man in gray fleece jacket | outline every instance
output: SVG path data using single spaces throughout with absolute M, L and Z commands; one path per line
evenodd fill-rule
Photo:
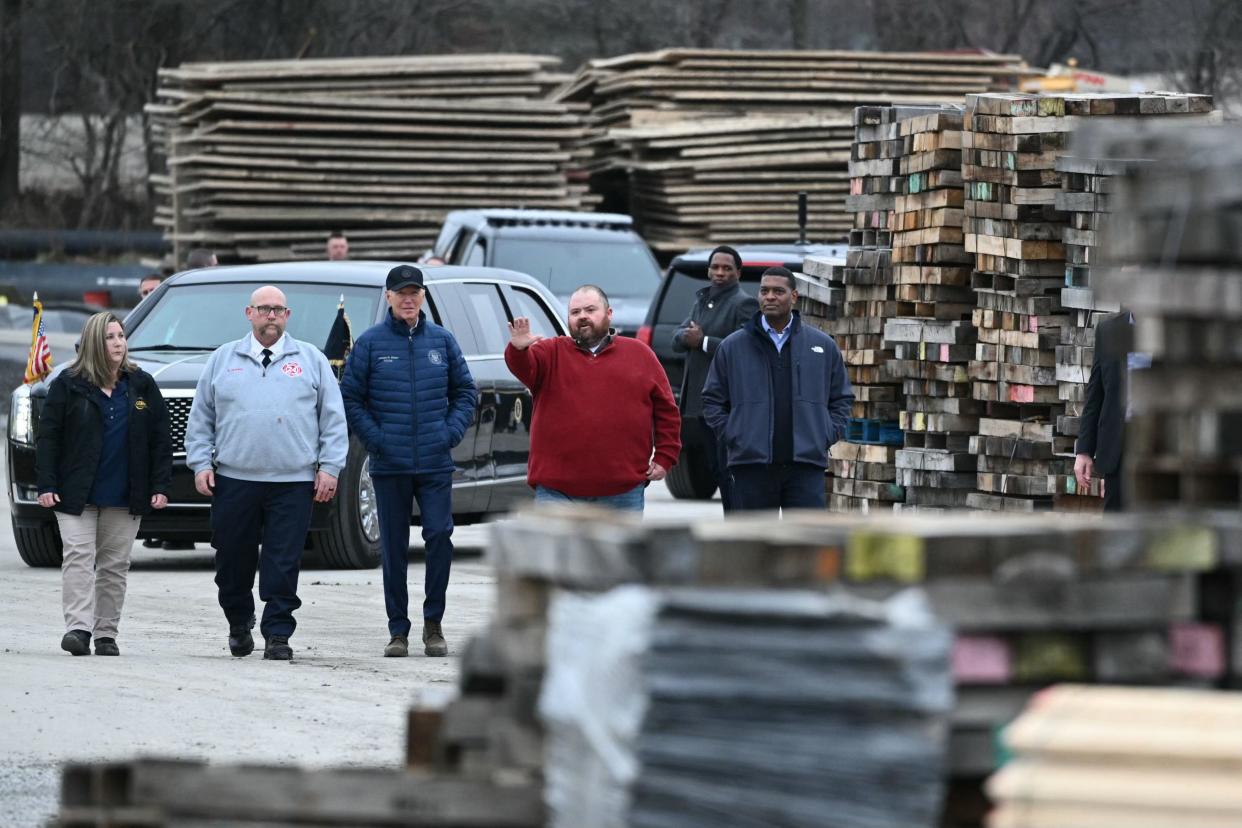
M 255 291 L 245 312 L 253 333 L 218 348 L 209 358 L 197 388 L 186 431 L 187 464 L 194 472 L 197 491 L 213 499 L 211 518 L 219 602 L 229 623 L 229 645 L 232 656 L 248 656 L 255 646 L 250 632 L 255 606 L 252 591 L 257 566 L 259 573 L 259 594 L 265 605 L 260 629 L 266 641 L 264 659 L 289 660 L 293 656 L 288 641 L 296 625 L 293 614 L 302 604 L 295 593 L 313 502 L 328 502 L 336 493 L 337 479 L 347 460 L 348 432 L 340 389 L 327 359 L 316 347 L 296 340 L 284 333 L 291 311 L 281 290 L 268 285 Z

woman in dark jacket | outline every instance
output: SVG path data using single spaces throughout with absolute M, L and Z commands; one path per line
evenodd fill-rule
M 67 629 L 60 646 L 72 655 L 88 655 L 93 632 L 96 655 L 120 655 L 116 640 L 133 545 L 143 515 L 166 506 L 171 473 L 171 442 L 166 405 L 153 378 L 129 360 L 124 330 L 118 317 L 106 312 L 93 315 L 84 325 L 78 358 L 52 381 L 40 418 L 36 449 L 39 504 L 55 510 L 63 545 L 62 597 Z

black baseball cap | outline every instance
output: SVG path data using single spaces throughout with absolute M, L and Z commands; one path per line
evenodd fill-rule
M 386 281 L 386 290 L 395 291 L 411 286 L 424 287 L 424 277 L 421 269 L 408 265 L 400 265 L 389 271 Z

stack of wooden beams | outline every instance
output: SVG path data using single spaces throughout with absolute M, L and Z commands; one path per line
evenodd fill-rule
M 1073 488 L 1073 437 L 1053 433 L 1058 419 L 1066 413 L 1058 384 L 1057 348 L 1065 343 L 1079 348 L 1083 338 L 1064 333 L 1078 320 L 1062 306 L 1060 293 L 1065 281 L 1067 216 L 1058 206 L 1064 174 L 1056 169 L 1057 158 L 1065 154 L 1070 130 L 1095 117 L 1157 115 L 1192 117 L 1212 110 L 1211 97 L 1198 95 L 1070 95 L 1054 96 L 985 94 L 967 96 L 967 129 L 963 137 L 963 176 L 966 188 L 966 249 L 976 256 L 972 283 L 978 300 L 973 320 L 978 332 L 977 358 L 970 365 L 974 397 L 988 405 L 979 426 L 977 488 L 967 502 L 978 508 L 1025 511 L 1053 506 L 1054 496 Z
M 892 213 L 896 198 L 905 191 L 906 182 L 902 172 L 903 143 L 898 122 L 900 117 L 922 111 L 911 107 L 859 107 L 853 112 L 854 140 L 849 157 L 850 193 L 846 203 L 852 214 L 846 265 L 838 265 L 833 276 L 845 286 L 842 315 L 831 331 L 842 353 L 855 397 L 847 434 L 832 447 L 830 456 L 833 477 L 829 508 L 840 512 L 877 507 L 889 508 L 905 496 L 897 484 L 896 453 L 900 445 L 899 414 L 901 409 L 900 386 L 884 369 L 894 352 L 883 343 L 884 318 L 896 310 L 892 263 Z
M 974 330 L 970 320 L 975 298 L 970 288 L 970 258 L 963 246 L 963 194 L 961 176 L 961 107 L 945 107 L 937 112 L 901 119 L 903 194 L 896 198 L 891 220 L 893 235 L 893 267 L 897 316 L 885 321 L 884 345 L 893 348 L 894 358 L 886 364 L 888 374 L 902 382 L 900 426 L 904 434 L 904 448 L 896 453 L 897 480 L 906 492 L 902 511 L 965 506 L 965 497 L 975 486 L 975 456 L 967 452 L 968 442 L 977 429 L 980 404 L 971 398 L 966 366 L 974 353 Z
M 611 134 L 628 155 L 630 208 L 645 239 L 656 249 L 677 252 L 705 244 L 787 242 L 798 238 L 798 193 L 807 192 L 809 206 L 807 231 L 811 238 L 833 240 L 844 236 L 850 225 L 837 209 L 847 185 L 845 166 L 853 133 L 848 121 L 830 115 L 742 118 L 725 123 L 695 121 L 656 126 L 613 130 Z
M 622 202 L 628 197 L 642 234 L 655 248 L 674 253 L 693 247 L 724 243 L 789 241 L 795 237 L 797 192 L 810 192 L 810 230 L 819 241 L 841 238 L 850 226 L 841 222 L 847 189 L 851 115 L 855 106 L 900 103 L 937 103 L 977 91 L 1015 88 L 1024 71 L 1017 56 L 933 53 L 728 51 L 675 49 L 591 61 L 557 94 L 560 100 L 590 104 L 589 167 L 597 190 L 612 190 Z
M 1005 746 L 1017 757 L 990 779 L 986 789 L 999 806 L 987 818 L 987 828 L 1044 828 L 1048 826 L 1129 826 L 1133 828 L 1228 828 L 1242 824 L 1242 699 L 1236 694 L 1188 690 L 1063 685 L 1051 689 L 1033 701 L 1004 734 Z
M 1131 418 L 1127 426 L 1124 458 L 1127 501 L 1138 508 L 1155 508 L 1174 505 L 1236 509 L 1242 500 L 1242 361 L 1237 333 L 1242 314 L 1242 245 L 1239 226 L 1242 163 L 1236 126 L 1187 130 L 1158 130 L 1146 136 L 1116 135 L 1105 152 L 1141 154 L 1152 162 L 1118 178 L 1106 253 L 1109 266 L 1099 273 L 1101 296 L 1124 305 L 1135 318 L 1132 346 L 1110 343 L 1117 358 L 1130 359 L 1135 369 L 1129 371 Z M 1149 357 L 1151 366 L 1141 371 L 1140 354 Z
M 975 787 L 998 766 L 997 735 L 1035 694 L 1058 681 L 1219 686 L 1242 679 L 1242 602 L 1219 599 L 1220 580 L 1242 565 L 1242 519 L 1237 512 L 1110 516 L 1063 515 L 1054 523 L 1039 515 L 874 515 L 790 514 L 781 521 L 741 517 L 683 525 L 652 525 L 593 510 L 538 511 L 511 520 L 493 533 L 492 547 L 498 572 L 498 615 L 483 641 L 496 667 L 480 672 L 476 639 L 463 666 L 463 701 L 474 705 L 475 724 L 454 729 L 473 734 L 475 771 L 497 773 L 497 747 L 486 748 L 488 741 L 524 728 L 525 756 L 549 755 L 546 729 L 532 714 L 548 660 L 547 634 L 558 591 L 598 593 L 628 584 L 662 588 L 726 590 L 738 595 L 775 590 L 840 590 L 866 599 L 887 600 L 915 586 L 925 594 L 937 616 L 955 630 L 951 664 L 957 690 L 948 757 L 952 776 Z M 612 624 L 583 650 L 598 653 L 633 645 L 636 624 Z M 611 681 L 609 708 L 626 708 L 645 682 Z M 708 675 L 678 660 L 685 682 Z M 585 670 L 582 682 L 598 682 L 601 671 Z M 465 757 L 460 741 L 441 752 Z M 525 664 L 522 682 L 510 670 Z M 787 645 L 774 635 L 773 652 Z
M 346 232 L 354 258 L 415 258 L 430 246 L 448 210 L 475 207 L 521 207 L 581 210 L 596 204 L 584 180 L 573 181 L 584 134 L 581 106 L 549 100 L 548 94 L 565 79 L 551 72 L 558 59 L 531 55 L 473 55 L 189 64 L 160 72 L 156 102 L 147 106 L 168 170 L 151 178 L 159 200 L 155 220 L 181 254 L 194 245 L 214 248 L 222 259 L 243 261 L 323 258 L 325 237 L 334 229 Z
M 542 828 L 546 823 L 541 784 L 527 780 L 485 778 L 391 768 L 304 768 L 290 765 L 214 764 L 184 760 L 138 759 L 130 761 L 67 764 L 62 768 L 61 800 L 57 817 L 46 823 L 53 828 L 82 828 L 86 826 L 129 826 L 133 828 L 184 828 L 188 826 L 277 826 L 314 825 L 323 828 L 356 828 L 360 826 L 405 826 L 409 828 Z

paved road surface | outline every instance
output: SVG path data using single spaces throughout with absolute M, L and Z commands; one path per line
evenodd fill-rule
M 453 688 L 457 675 L 457 658 L 468 637 L 486 623 L 494 602 L 494 579 L 483 557 L 463 554 L 454 564 L 445 627 L 451 658 L 384 659 L 380 656 L 387 637 L 380 571 L 307 571 L 302 574 L 294 662 L 263 662 L 259 652 L 242 660 L 228 656 L 227 630 L 215 599 L 210 547 L 201 544 L 194 552 L 163 552 L 136 547 L 120 635 L 121 658 L 72 657 L 58 649 L 63 630 L 59 571 L 26 568 L 13 545 L 5 500 L 0 501 L 0 673 L 0 826 L 41 826 L 57 809 L 60 761 L 126 759 L 140 755 L 206 759 L 223 762 L 294 762 L 307 765 L 395 766 L 403 761 L 405 712 L 420 689 Z M 649 517 L 708 517 L 720 514 L 719 504 L 675 502 L 661 484 L 649 491 Z M 458 528 L 458 547 L 484 547 L 488 526 Z M 417 603 L 424 567 L 411 560 L 411 601 Z

